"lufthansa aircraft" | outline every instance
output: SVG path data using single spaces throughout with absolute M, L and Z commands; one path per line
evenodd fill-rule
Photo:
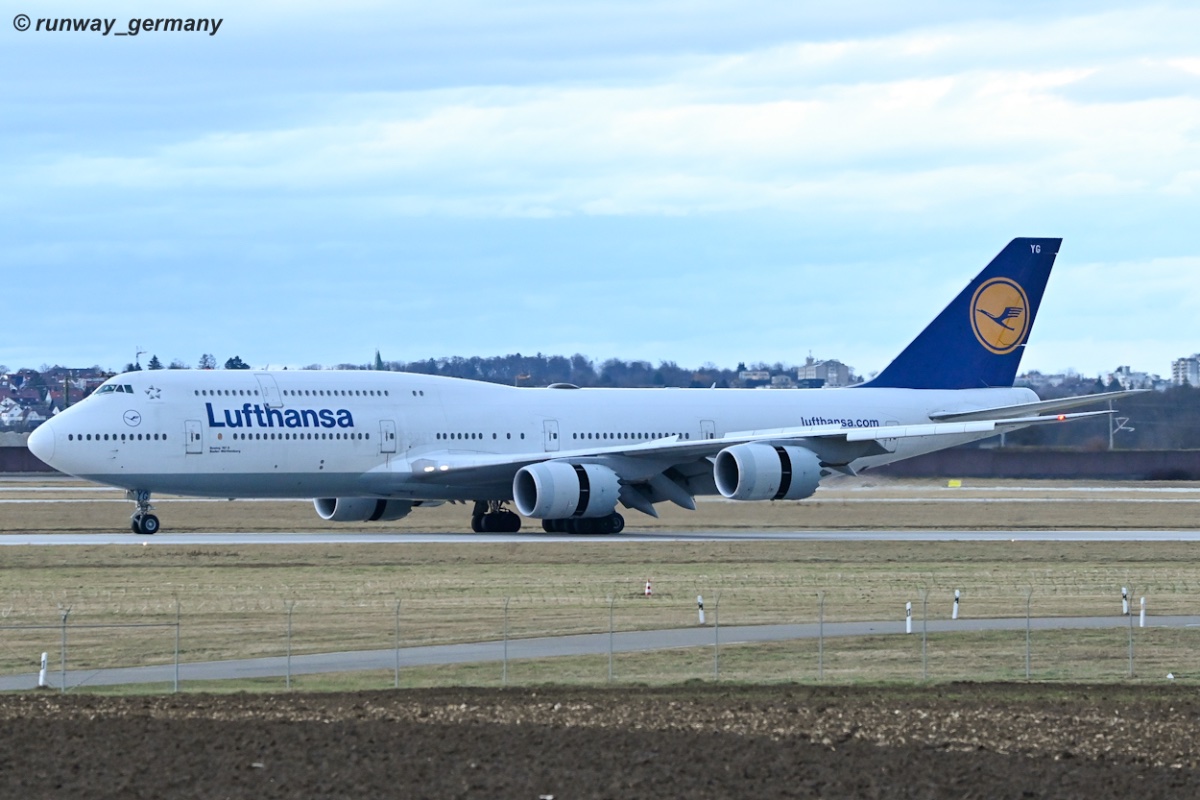
M 85 400 L 40 425 L 28 440 L 33 454 L 63 473 L 123 488 L 137 505 L 130 525 L 136 533 L 152 534 L 160 528 L 149 501 L 153 492 L 228 498 L 312 498 L 321 519 L 352 522 L 397 520 L 418 506 L 473 500 L 472 530 L 515 533 L 522 523 L 507 503 L 551 532 L 616 533 L 625 527 L 618 506 L 656 516 L 655 504 L 666 501 L 694 510 L 696 495 L 715 494 L 737 501 L 806 499 L 825 475 L 850 473 L 1036 424 L 1069 420 L 1109 412 L 1059 413 L 1125 393 L 1040 401 L 1032 390 L 1012 386 L 1061 238 L 1015 238 L 892 363 L 866 384 L 840 389 L 765 391 L 730 389 L 583 389 L 561 384 L 536 390 L 414 374 L 371 371 L 152 371 L 116 375 Z

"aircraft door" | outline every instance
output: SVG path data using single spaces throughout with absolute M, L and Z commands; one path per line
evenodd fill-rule
M 186 448 L 185 452 L 188 454 L 200 454 L 203 452 L 202 423 L 198 420 L 187 420 L 185 423 L 185 436 Z
M 256 373 L 255 376 L 259 385 L 265 408 L 278 408 L 283 406 L 282 397 L 273 376 L 267 373 Z
M 559 428 L 557 420 L 550 420 L 544 420 L 544 450 L 548 452 L 559 451 Z
M 397 446 L 396 423 L 392 420 L 380 420 L 380 452 L 384 454 L 396 453 Z
M 701 430 L 701 438 L 705 440 L 716 439 L 715 425 L 715 421 L 711 420 L 700 420 Z

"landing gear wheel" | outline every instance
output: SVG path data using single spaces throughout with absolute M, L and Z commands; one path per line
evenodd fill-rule
M 604 533 L 611 534 L 617 534 L 623 531 L 625 524 L 623 516 L 618 513 L 612 513 L 609 517 L 605 518 L 606 526 Z
M 515 513 L 503 507 L 506 501 L 476 501 L 471 520 L 472 531 L 479 533 L 514 533 L 519 532 L 521 525 L 521 518 Z
M 145 490 L 131 490 L 126 493 L 127 499 L 135 500 L 136 506 L 135 510 L 131 517 L 130 527 L 133 534 L 150 535 L 159 532 L 160 526 L 158 518 L 150 512 L 153 508 L 150 503 L 150 492 Z

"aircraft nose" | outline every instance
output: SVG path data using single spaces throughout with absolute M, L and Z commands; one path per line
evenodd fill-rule
M 45 463 L 50 464 L 55 452 L 55 436 L 51 422 L 45 422 L 36 428 L 29 437 L 27 444 L 32 454 Z

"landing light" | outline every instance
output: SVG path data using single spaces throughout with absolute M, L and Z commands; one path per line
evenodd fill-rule
M 1065 421 L 1066 419 L 1066 415 L 1062 414 L 1061 414 L 1057 416 L 1058 421 Z
M 435 468 L 432 466 L 427 466 L 425 467 L 424 468 L 424 472 L 428 473 L 433 472 Z
M 449 466 L 447 465 L 440 465 L 440 470 L 444 472 L 449 470 Z

